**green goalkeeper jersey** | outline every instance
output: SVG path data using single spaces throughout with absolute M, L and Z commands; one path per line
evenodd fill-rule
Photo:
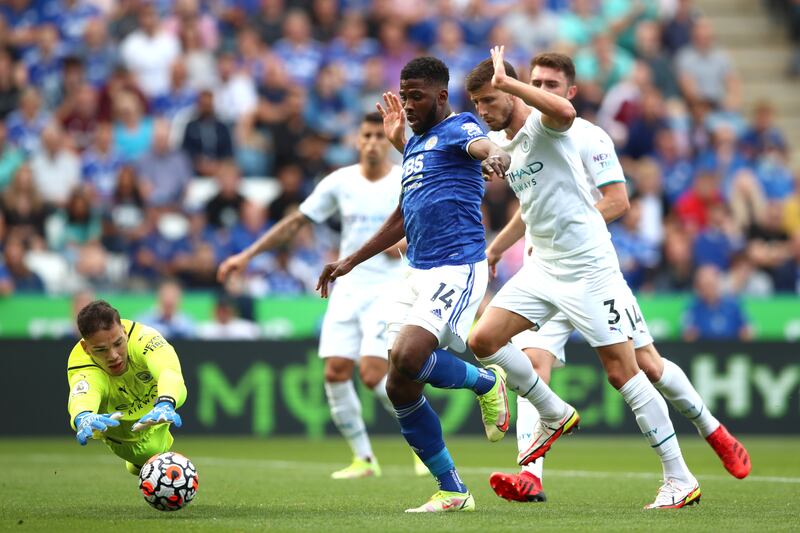
M 132 425 L 153 408 L 158 397 L 167 396 L 175 400 L 177 409 L 184 403 L 187 393 L 177 355 L 173 347 L 153 328 L 123 318 L 121 322 L 128 338 L 127 350 L 128 364 L 126 372 L 119 376 L 112 376 L 95 363 L 78 341 L 69 355 L 67 373 L 70 389 L 68 409 L 73 430 L 75 415 L 85 411 L 104 413 L 122 412 L 120 426 L 109 428 L 103 436 L 113 442 L 134 442 L 140 440 L 149 431 L 131 432 Z

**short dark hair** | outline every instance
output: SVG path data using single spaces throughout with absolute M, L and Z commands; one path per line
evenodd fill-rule
M 574 63 L 568 55 L 555 52 L 543 52 L 535 56 L 531 61 L 531 70 L 536 66 L 548 67 L 564 73 L 569 85 L 574 85 L 576 76 Z
M 82 337 L 85 338 L 101 330 L 107 330 L 112 328 L 114 324 L 121 324 L 120 313 L 105 300 L 95 300 L 88 304 L 78 313 L 77 320 L 77 327 Z
M 473 92 L 478 90 L 486 84 L 491 82 L 494 72 L 494 67 L 492 59 L 487 58 L 479 63 L 465 78 L 465 84 L 467 92 Z M 508 61 L 504 61 L 505 70 L 508 76 L 516 80 L 518 77 L 515 69 Z
M 406 64 L 401 71 L 400 80 L 417 79 L 421 79 L 427 82 L 431 82 L 436 83 L 446 88 L 449 82 L 449 70 L 445 63 L 434 57 L 428 56 L 414 58 Z
M 362 122 L 364 123 L 379 124 L 383 125 L 383 118 L 379 112 L 375 111 L 367 113 L 363 116 Z

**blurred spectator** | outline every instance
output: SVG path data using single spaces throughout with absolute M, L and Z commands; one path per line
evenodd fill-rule
M 784 201 L 782 210 L 783 214 L 783 227 L 787 234 L 793 235 L 800 232 L 800 169 L 795 173 L 794 180 L 794 191 L 792 195 Z
M 234 53 L 223 52 L 218 56 L 217 69 L 219 78 L 214 91 L 214 101 L 218 116 L 220 120 L 230 125 L 234 123 L 244 115 L 253 111 L 257 103 L 257 95 L 254 82 L 249 72 L 238 69 Z
M 182 278 L 185 279 L 186 287 L 193 290 L 212 290 L 218 288 L 219 284 L 216 279 L 216 275 L 218 263 L 215 253 L 215 249 L 213 245 L 207 242 L 202 242 L 192 251 L 189 257 L 189 269 L 182 271 Z
M 559 13 L 559 39 L 572 47 L 587 46 L 595 36 L 605 28 L 605 24 L 595 8 L 595 2 L 592 0 L 571 0 L 570 5 L 570 9 Z
M 0 120 L 4 120 L 13 111 L 17 108 L 21 89 L 25 84 L 25 75 L 24 68 L 19 68 L 15 67 L 11 53 L 8 49 L 0 46 Z
M 261 335 L 259 326 L 255 323 L 238 317 L 238 313 L 235 303 L 231 297 L 223 294 L 218 297 L 214 307 L 214 321 L 199 325 L 197 332 L 198 337 L 202 339 L 213 340 L 253 340 L 258 339 Z
M 19 108 L 9 114 L 6 120 L 9 139 L 29 156 L 39 148 L 42 131 L 50 120 L 49 114 L 41 108 L 41 98 L 36 88 L 29 86 L 21 94 L 19 100 Z
M 211 226 L 218 227 L 232 228 L 238 222 L 241 207 L 245 200 L 239 191 L 241 182 L 238 170 L 233 163 L 224 163 L 218 166 L 216 178 L 218 189 L 217 194 L 209 200 L 205 207 L 206 219 Z
M 198 96 L 196 113 L 195 118 L 188 123 L 185 130 L 182 147 L 192 161 L 195 174 L 201 176 L 211 176 L 215 175 L 221 162 L 233 158 L 234 152 L 231 134 L 228 128 L 215 114 L 215 105 L 213 93 L 208 90 L 203 90 Z
M 788 155 L 785 150 L 776 145 L 770 145 L 762 154 L 757 163 L 755 169 L 755 175 L 761 190 L 768 201 L 781 201 L 787 199 L 794 192 L 794 179 L 788 163 Z
M 139 87 L 131 72 L 122 65 L 117 65 L 105 84 L 101 89 L 99 95 L 99 99 L 98 121 L 112 121 L 115 117 L 115 112 L 116 102 L 120 95 L 126 93 L 134 95 L 138 101 L 140 109 L 144 111 L 148 111 L 148 102 L 147 98 Z
M 785 151 L 787 148 L 784 136 L 774 122 L 774 108 L 770 102 L 766 101 L 760 101 L 754 106 L 752 122 L 745 133 L 739 138 L 739 146 L 746 159 L 750 161 L 755 161 L 765 152 L 770 148 L 776 148 Z
M 296 163 L 298 159 L 297 155 L 298 147 L 305 138 L 309 136 L 311 132 L 305 121 L 304 115 L 306 103 L 306 95 L 302 89 L 292 87 L 288 92 L 283 106 L 285 114 L 282 122 L 269 124 L 267 128 L 274 144 L 274 151 L 275 155 L 274 164 L 276 168 Z
M 673 206 L 682 195 L 686 193 L 692 186 L 694 175 L 694 168 L 689 158 L 680 153 L 673 130 L 664 128 L 657 131 L 654 138 L 655 158 L 661 173 L 665 197 L 668 205 Z
M 189 159 L 183 151 L 171 147 L 169 124 L 165 121 L 157 121 L 154 127 L 152 148 L 137 162 L 137 168 L 142 180 L 147 205 L 151 207 L 179 209 L 186 189 L 192 177 L 192 171 Z
M 347 12 L 342 19 L 337 36 L 329 45 L 326 54 L 326 61 L 337 66 L 344 77 L 344 83 L 355 90 L 361 88 L 365 81 L 365 70 L 368 61 L 378 55 L 379 49 L 377 41 L 368 37 L 366 23 L 362 15 L 357 12 Z
M 8 131 L 5 122 L 0 119 L 0 193 L 4 190 L 11 181 L 15 173 L 25 160 L 22 151 L 8 141 Z
M 616 36 L 616 43 L 629 52 L 634 52 L 637 29 L 643 25 L 657 20 L 660 6 L 658 1 L 650 0 L 607 0 L 600 3 L 602 7 L 602 14 L 611 33 Z
M 45 288 L 42 280 L 37 274 L 33 272 L 26 266 L 24 258 L 27 251 L 25 241 L 20 237 L 12 234 L 6 239 L 3 250 L 3 258 L 5 269 L 8 273 L 10 280 L 13 285 L 15 293 L 43 293 Z
M 85 33 L 90 21 L 99 19 L 101 13 L 97 6 L 93 3 L 87 0 L 62 0 L 58 2 L 53 2 L 58 5 L 53 14 L 53 19 L 63 39 L 65 46 L 69 49 L 73 49 L 78 46 Z
M 289 67 L 288 72 L 293 81 L 305 88 L 312 86 L 316 74 L 323 61 L 323 52 L 319 43 L 312 38 L 311 27 L 309 17 L 303 10 L 293 9 L 287 13 L 283 27 L 283 37 L 276 42 L 273 49 L 274 53 Z
M 741 101 L 741 90 L 739 78 L 727 53 L 715 44 L 712 26 L 708 19 L 702 18 L 696 21 L 692 29 L 692 44 L 680 50 L 676 57 L 676 67 L 678 78 L 684 97 L 689 101 L 704 100 L 710 101 L 718 108 L 734 111 L 739 109 Z
M 330 64 L 321 68 L 310 92 L 305 110 L 305 120 L 308 126 L 318 133 L 333 138 L 343 137 L 346 132 L 352 131 L 360 116 L 358 105 L 357 93 L 345 81 L 342 70 L 336 65 Z
M 638 290 L 643 286 L 649 277 L 648 272 L 656 267 L 660 258 L 660 253 L 656 246 L 645 238 L 640 232 L 641 216 L 641 199 L 634 194 L 630 199 L 630 207 L 621 220 L 610 226 L 611 238 L 619 259 L 621 272 L 631 289 Z
M 181 28 L 180 35 L 180 41 L 187 72 L 189 86 L 196 91 L 212 88 L 217 81 L 216 62 L 212 51 L 204 46 L 199 28 L 195 25 L 188 25 Z
M 27 50 L 35 42 L 36 36 L 36 28 L 42 21 L 42 16 L 38 9 L 37 3 L 32 0 L 16 0 L 11 2 L 6 2 L 1 6 L 3 18 L 6 20 L 10 35 L 9 36 L 9 43 L 16 48 L 23 50 Z
M 699 268 L 695 276 L 695 295 L 685 313 L 683 320 L 683 339 L 692 342 L 698 340 L 739 340 L 746 341 L 752 339 L 752 332 L 745 314 L 738 300 L 733 297 L 721 294 L 721 283 L 719 270 L 714 265 L 706 265 Z
M 614 142 L 623 147 L 628 139 L 628 129 L 641 113 L 643 94 L 653 89 L 651 72 L 647 64 L 641 61 L 636 61 L 627 77 L 621 80 L 611 87 L 602 97 L 597 114 L 597 120 L 600 126 L 605 129 Z M 595 99 L 600 93 L 600 87 L 588 86 L 590 99 Z M 584 84 L 583 90 L 588 89 Z
M 688 45 L 691 41 L 692 29 L 698 14 L 694 6 L 694 0 L 677 0 L 677 7 L 673 16 L 664 23 L 662 40 L 666 49 L 670 55 L 674 55 L 681 49 Z
M 273 265 L 266 274 L 265 279 L 267 287 L 267 294 L 271 296 L 290 296 L 302 294 L 306 291 L 303 281 L 295 275 L 290 267 L 291 257 L 290 249 L 285 247 L 279 247 L 275 252 Z
M 685 192 L 678 200 L 675 206 L 675 212 L 680 220 L 692 234 L 704 229 L 708 225 L 709 211 L 712 206 L 723 203 L 723 198 L 719 191 L 720 184 L 719 176 L 712 170 L 704 169 L 699 171 L 690 189 Z
M 139 0 L 117 0 L 111 12 L 111 18 L 109 26 L 109 32 L 117 42 L 124 39 L 138 28 L 138 9 L 141 3 Z
M 269 207 L 269 213 L 270 221 L 274 223 L 282 219 L 286 213 L 298 206 L 306 198 L 303 189 L 303 175 L 301 169 L 298 165 L 286 165 L 278 169 L 276 176 L 281 186 L 281 192 L 277 198 L 273 200 Z
M 430 51 L 431 55 L 435 56 L 446 63 L 450 71 L 449 100 L 454 109 L 459 110 L 469 109 L 463 80 L 480 59 L 477 51 L 471 46 L 465 43 L 463 29 L 456 20 L 442 20 L 437 27 L 435 42 Z
M 312 0 L 310 13 L 312 17 L 312 31 L 314 39 L 323 43 L 327 43 L 334 39 L 340 26 L 340 21 L 348 16 L 341 17 L 339 11 L 339 0 Z
M 2 193 L 4 218 L 7 233 L 16 235 L 30 242 L 43 242 L 44 236 L 44 227 L 47 211 L 42 197 L 33 178 L 32 172 L 28 164 L 23 164 L 18 169 L 11 182 Z
M 175 0 L 173 7 L 173 14 L 164 21 L 162 27 L 164 32 L 176 38 L 184 28 L 191 26 L 195 26 L 200 37 L 203 47 L 211 50 L 216 49 L 219 44 L 219 37 L 216 20 L 210 13 L 201 11 L 198 0 Z
M 120 56 L 124 63 L 135 75 L 139 85 L 145 94 L 151 98 L 160 96 L 169 90 L 169 69 L 173 62 L 178 56 L 180 52 L 179 42 L 175 36 L 159 28 L 158 14 L 153 6 L 145 3 L 139 9 L 139 28 L 124 39 L 120 44 Z
M 385 90 L 397 91 L 399 87 L 399 81 L 400 73 L 404 65 L 417 55 L 415 46 L 409 42 L 406 34 L 404 25 L 395 21 L 388 21 L 381 24 L 379 31 L 379 38 L 381 46 L 381 58 L 384 69 L 384 84 Z
M 660 91 L 664 98 L 669 100 L 680 96 L 679 90 L 671 59 L 662 48 L 661 29 L 657 22 L 651 21 L 642 21 L 636 28 L 636 41 L 634 53 L 637 58 L 647 64 L 650 70 L 655 87 Z
M 93 144 L 85 150 L 81 156 L 82 174 L 82 182 L 90 187 L 95 199 L 103 204 L 107 204 L 112 197 L 117 181 L 117 176 L 123 165 L 123 160 L 114 147 L 113 134 L 113 126 L 109 122 L 99 123 L 96 129 Z
M 129 165 L 121 167 L 117 175 L 110 201 L 106 202 L 106 212 L 103 222 L 103 244 L 111 252 L 128 254 L 132 251 L 134 243 L 143 238 L 149 230 L 149 225 L 145 215 L 145 205 L 140 182 L 134 167 Z
M 637 116 L 631 123 L 628 129 L 627 141 L 621 153 L 636 159 L 646 156 L 655 155 L 656 136 L 658 131 L 668 127 L 668 121 L 662 96 L 656 88 L 651 87 L 643 91 L 641 98 L 641 109 Z
M 77 188 L 71 192 L 64 208 L 55 213 L 57 224 L 49 224 L 50 227 L 57 226 L 57 231 L 48 231 L 48 239 L 50 248 L 64 254 L 71 263 L 75 263 L 76 259 L 80 254 L 82 246 L 93 241 L 99 241 L 101 234 L 101 215 L 98 209 L 92 205 L 91 197 L 85 189 Z
M 186 64 L 183 60 L 179 59 L 172 64 L 170 71 L 170 82 L 169 91 L 153 101 L 153 113 L 172 121 L 180 114 L 188 113 L 197 100 L 198 92 L 189 82 Z
M 65 146 L 66 139 L 62 128 L 56 123 L 51 123 L 42 130 L 40 148 L 33 153 L 30 163 L 36 185 L 46 203 L 58 206 L 64 206 L 72 190 L 80 183 L 81 175 L 81 166 L 79 157 Z
M 113 43 L 109 40 L 105 21 L 100 18 L 89 19 L 85 24 L 82 43 L 78 46 L 75 52 L 81 57 L 85 66 L 85 74 L 86 80 L 99 90 L 111 75 L 117 62 L 117 50 Z
M 777 280 L 780 271 L 791 258 L 791 251 L 789 243 L 789 235 L 784 231 L 782 212 L 778 203 L 773 203 L 768 206 L 760 223 L 750 226 L 748 233 L 747 255 L 754 265 L 768 273 L 778 285 Z
M 156 329 L 168 340 L 193 338 L 195 333 L 195 325 L 193 320 L 181 310 L 182 297 L 183 293 L 181 286 L 176 280 L 168 279 L 159 284 L 156 308 L 148 313 L 136 319 Z
M 75 292 L 72 296 L 70 306 L 70 312 L 71 320 L 65 322 L 63 332 L 58 336 L 65 339 L 73 340 L 80 339 L 81 335 L 77 328 L 77 315 L 84 307 L 96 299 L 94 291 L 87 289 L 82 289 Z
M 375 104 L 382 101 L 382 95 L 385 90 L 383 82 L 384 78 L 384 67 L 380 57 L 374 57 L 366 60 L 363 69 L 363 84 L 361 85 L 359 101 L 359 108 L 361 112 L 366 112 L 374 108 Z
M 182 238 L 188 229 L 188 222 L 181 215 L 166 213 L 160 214 L 156 211 L 149 211 L 147 215 L 147 231 L 145 235 L 133 244 L 129 274 L 130 281 L 134 287 L 152 288 L 158 280 L 166 276 L 172 276 L 176 274 L 176 267 L 182 257 L 192 253 Z
M 576 75 L 579 84 L 590 85 L 599 88 L 603 93 L 628 76 L 633 68 L 634 60 L 630 52 L 616 45 L 608 33 L 596 32 L 592 39 L 592 46 L 584 48 L 576 53 L 574 58 Z
M 265 65 L 268 55 L 267 49 L 264 45 L 257 33 L 252 27 L 248 26 L 239 31 L 236 36 L 236 67 L 244 73 L 252 80 L 256 82 L 264 78 L 265 72 Z
M 28 81 L 39 89 L 45 109 L 54 110 L 59 102 L 61 93 L 63 59 L 65 54 L 64 46 L 59 42 L 58 28 L 51 24 L 46 24 L 36 28 L 36 47 L 30 50 L 22 57 L 28 71 Z
M 261 0 L 259 3 L 259 11 L 252 21 L 255 29 L 264 43 L 271 46 L 280 39 L 282 35 L 284 22 L 286 17 L 285 0 Z
M 548 9 L 545 0 L 522 0 L 515 5 L 513 10 L 506 14 L 501 22 L 510 32 L 512 38 L 518 47 L 531 57 L 541 52 L 550 50 L 558 38 L 558 16 Z
M 79 152 L 83 152 L 93 144 L 94 137 L 98 124 L 98 97 L 96 89 L 85 82 L 78 90 L 73 100 L 69 102 L 69 106 L 62 106 L 59 113 L 61 125 L 69 138 L 70 145 Z
M 242 203 L 240 210 L 240 220 L 235 224 L 231 230 L 231 239 L 232 253 L 239 253 L 249 246 L 268 230 L 270 226 L 265 207 L 258 204 L 252 201 L 247 200 Z
M 745 238 L 730 215 L 728 207 L 724 204 L 715 204 L 709 208 L 708 213 L 709 223 L 707 227 L 700 231 L 694 240 L 693 249 L 694 262 L 696 266 L 713 265 L 721 271 L 729 270 L 736 254 L 740 253 L 745 248 Z
M 135 161 L 142 157 L 151 147 L 153 134 L 153 119 L 149 116 L 143 114 L 145 110 L 141 107 L 141 103 L 133 92 L 123 91 L 116 95 L 114 105 L 115 110 L 114 133 L 114 145 L 116 152 L 122 156 L 126 161 Z
M 800 295 L 800 232 L 797 232 L 792 235 L 788 244 L 788 258 L 775 272 L 773 276 L 776 291 L 792 293 Z
M 652 158 L 645 158 L 640 160 L 632 176 L 634 188 L 639 198 L 641 213 L 638 229 L 639 235 L 652 246 L 659 248 L 664 241 L 664 219 L 666 208 L 662 190 L 663 186 L 661 173 L 659 165 Z

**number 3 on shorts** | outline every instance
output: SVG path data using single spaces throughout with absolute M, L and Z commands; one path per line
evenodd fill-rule
M 443 293 L 444 289 L 446 288 L 446 284 L 441 282 L 438 289 L 431 298 L 431 301 L 435 301 L 437 298 L 445 304 L 444 310 L 449 310 L 453 304 L 452 297 L 455 292 L 455 289 L 451 289 L 448 291 Z

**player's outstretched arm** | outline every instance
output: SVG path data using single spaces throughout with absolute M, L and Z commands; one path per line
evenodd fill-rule
M 84 411 L 76 416 L 74 420 L 74 424 L 76 429 L 76 438 L 80 445 L 85 445 L 91 437 L 92 438 L 95 432 L 103 433 L 110 427 L 115 427 L 120 425 L 119 419 L 123 416 L 121 412 L 116 412 L 109 414 L 99 414 L 88 411 Z
M 496 236 L 486 250 L 487 259 L 492 277 L 496 276 L 496 266 L 504 253 L 515 243 L 520 239 L 524 237 L 525 231 L 525 225 L 521 216 L 521 209 L 518 209 L 505 226 Z
M 575 108 L 569 100 L 536 87 L 526 84 L 507 76 L 504 64 L 504 46 L 495 46 L 490 51 L 495 71 L 492 80 L 492 86 L 522 99 L 526 104 L 534 107 L 542 112 L 542 123 L 548 128 L 559 131 L 565 131 L 570 128 L 577 114 Z
M 376 103 L 376 107 L 383 118 L 384 131 L 387 138 L 399 153 L 403 153 L 406 142 L 405 131 L 406 118 L 399 97 L 390 91 L 383 94 L 383 97 L 386 108 L 382 107 L 380 103 Z
M 320 291 L 321 297 L 327 298 L 329 291 L 328 285 L 337 278 L 345 275 L 359 264 L 382 252 L 405 237 L 402 212 L 399 205 L 373 236 L 356 251 L 344 259 L 325 265 L 318 281 L 316 289 Z
M 156 399 L 156 403 L 153 409 L 142 417 L 131 427 L 132 431 L 141 431 L 155 425 L 168 423 L 172 424 L 176 427 L 181 427 L 182 423 L 182 419 L 175 409 L 175 399 L 168 396 L 162 396 Z
M 275 248 L 289 241 L 309 220 L 301 211 L 296 211 L 286 216 L 277 223 L 246 249 L 239 253 L 229 257 L 222 262 L 218 268 L 217 277 L 218 282 L 224 283 L 228 275 L 238 272 L 243 272 L 252 258 L 261 253 Z
M 595 205 L 603 217 L 605 222 L 608 224 L 619 218 L 627 212 L 630 206 L 626 185 L 624 182 L 615 182 L 599 187 L 602 197 Z

